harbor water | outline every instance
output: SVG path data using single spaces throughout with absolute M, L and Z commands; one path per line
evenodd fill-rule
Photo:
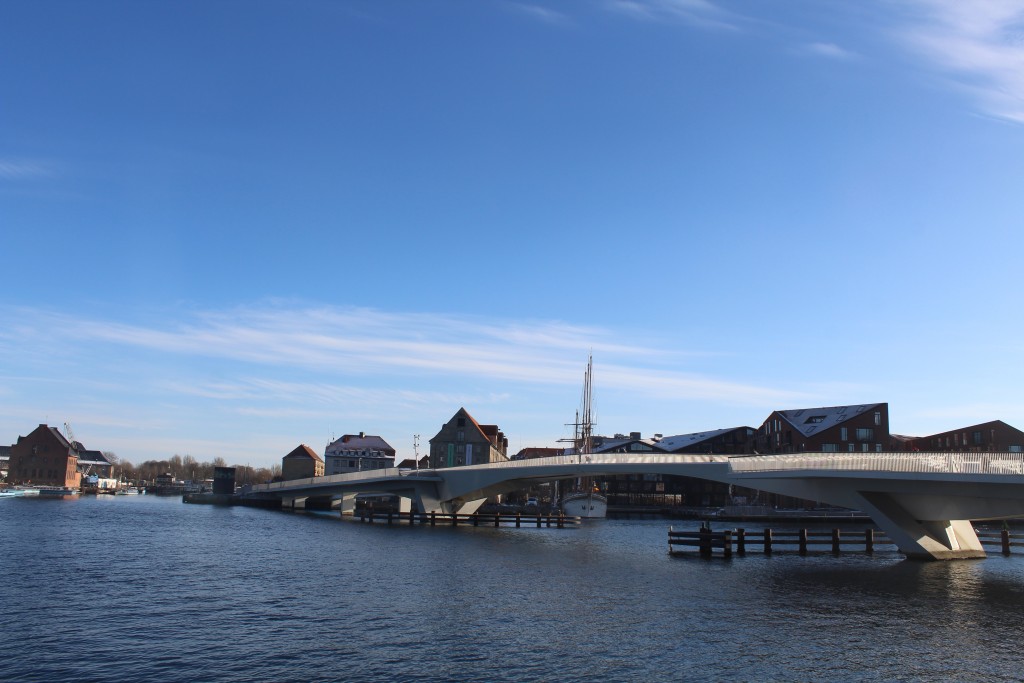
M 327 513 L 298 514 L 249 508 L 182 504 L 180 498 L 104 496 L 54 500 L 20 498 L 0 500 L 5 545 L 0 561 L 5 586 L 0 628 L 4 641 L 0 680 L 9 681 L 832 681 L 1020 680 L 1024 670 L 1018 644 L 1024 613 L 1024 555 L 945 563 L 906 562 L 892 549 L 874 553 L 751 554 L 730 559 L 668 556 L 666 520 L 601 520 L 566 529 L 400 526 L 362 523 Z

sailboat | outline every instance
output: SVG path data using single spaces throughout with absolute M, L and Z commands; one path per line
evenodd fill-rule
M 584 518 L 605 518 L 607 514 L 607 498 L 600 493 L 590 476 L 577 479 L 575 489 L 565 494 L 559 502 L 563 515 Z M 593 423 L 592 410 L 592 356 L 588 356 L 588 362 L 584 380 L 584 388 L 582 402 L 582 416 L 578 411 L 574 424 L 573 451 L 580 461 L 589 460 L 592 452 Z

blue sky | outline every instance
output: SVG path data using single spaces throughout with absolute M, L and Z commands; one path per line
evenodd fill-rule
M 773 410 L 888 401 L 892 431 L 918 436 L 998 418 L 1024 428 L 1020 270 L 1024 168 L 1024 1 L 718 2 L 711 0 L 554 0 L 87 2 L 0 2 L 0 441 L 12 442 L 42 422 L 70 425 L 85 444 L 137 462 L 177 454 L 267 466 L 302 442 L 321 451 L 331 436 L 361 431 L 382 435 L 405 457 L 418 433 L 424 444 L 460 406 L 508 434 L 511 449 L 556 445 L 578 405 L 587 353 L 594 352 L 598 431 L 676 434 L 759 423 Z

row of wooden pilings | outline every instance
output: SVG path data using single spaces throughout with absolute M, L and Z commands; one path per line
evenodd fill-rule
M 377 511 L 362 509 L 358 514 L 360 521 L 372 523 L 376 521 L 384 522 L 389 525 L 406 523 L 410 525 L 419 524 L 434 526 L 443 525 L 455 526 L 462 525 L 499 527 L 503 526 L 547 528 L 562 528 L 579 525 L 582 518 L 565 516 L 560 514 L 533 515 L 489 513 L 455 514 L 433 512 L 425 513 L 411 512 Z
M 870 554 L 874 552 L 875 545 L 892 543 L 885 534 L 869 527 L 862 532 L 843 532 L 838 528 L 822 531 L 809 530 L 805 528 L 794 531 L 782 531 L 770 529 L 751 531 L 740 528 L 732 530 L 714 531 L 706 526 L 697 531 L 678 531 L 669 526 L 669 553 L 673 555 L 688 552 L 680 549 L 696 548 L 701 556 L 711 556 L 719 549 L 724 557 L 731 557 L 735 548 L 737 554 L 742 555 L 746 553 L 748 544 L 758 545 L 765 554 L 770 554 L 780 546 L 791 549 L 795 545 L 800 555 L 806 555 L 810 546 L 830 547 L 832 554 L 840 554 L 844 546 Z M 1003 555 L 1009 555 L 1013 547 L 1024 547 L 1024 541 L 1015 540 L 1007 528 L 1000 531 L 975 531 L 983 545 L 998 545 Z M 1019 533 L 1016 538 L 1024 538 Z
M 833 553 L 839 554 L 845 546 L 855 545 L 868 553 L 873 553 L 875 543 L 888 543 L 889 539 L 875 529 L 868 528 L 862 533 L 843 533 L 837 528 L 827 531 L 813 531 L 805 528 L 794 531 L 783 531 L 768 529 L 749 531 L 741 528 L 732 530 L 712 531 L 708 526 L 696 531 L 678 531 L 669 527 L 669 554 L 678 554 L 685 551 L 678 548 L 696 548 L 701 556 L 711 556 L 715 550 L 721 550 L 723 557 L 731 557 L 734 551 L 740 555 L 746 554 L 749 544 L 759 546 L 766 555 L 781 547 L 788 548 L 796 547 L 801 555 L 806 555 L 810 546 L 830 546 Z

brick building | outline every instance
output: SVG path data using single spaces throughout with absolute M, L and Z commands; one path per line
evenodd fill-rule
M 907 445 L 907 450 L 917 451 L 1002 452 L 1021 452 L 1024 447 L 1024 432 L 1000 420 L 996 420 L 980 424 L 961 428 L 929 436 L 910 439 Z
M 457 412 L 430 441 L 430 468 L 438 468 L 495 462 L 507 460 L 508 440 L 496 425 L 481 425 L 462 407 Z
M 282 480 L 291 480 L 324 476 L 324 462 L 317 453 L 305 444 L 301 444 L 282 458 Z
M 888 403 L 869 404 L 777 411 L 773 412 L 758 429 L 755 450 L 762 454 L 813 452 L 880 452 L 890 448 Z
M 81 474 L 78 467 L 78 450 L 60 431 L 45 424 L 41 424 L 27 436 L 19 436 L 16 444 L 11 445 L 8 478 L 9 482 L 77 488 L 81 486 Z

